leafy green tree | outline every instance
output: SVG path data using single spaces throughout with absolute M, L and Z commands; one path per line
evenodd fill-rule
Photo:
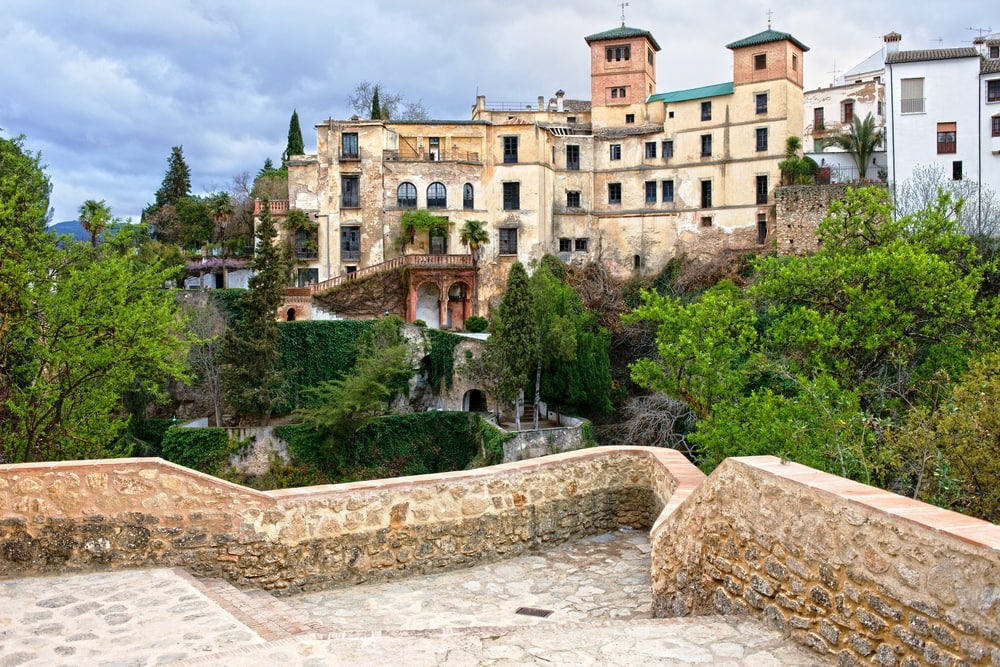
M 801 155 L 802 146 L 801 139 L 796 136 L 789 136 L 786 141 L 785 159 L 778 163 L 779 169 L 782 175 L 782 181 L 784 185 L 796 185 L 812 183 L 819 167 L 811 157 Z
M 293 110 L 289 125 L 286 149 L 282 157 L 282 163 L 283 167 L 287 165 L 287 162 L 290 157 L 296 155 L 303 155 L 305 151 L 304 143 L 297 110 Z
M 867 181 L 867 172 L 870 165 L 872 155 L 882 142 L 882 130 L 876 126 L 875 119 L 869 112 L 863 120 L 858 116 L 853 117 L 850 127 L 845 131 L 829 137 L 828 141 L 833 145 L 841 147 L 851 155 L 859 171 L 859 178 Z
M 211 241 L 215 225 L 210 210 L 208 202 L 202 198 L 189 196 L 181 199 L 174 206 L 180 243 L 184 246 L 190 248 L 198 248 Z
M 228 402 L 241 415 L 257 415 L 262 425 L 268 425 L 273 408 L 281 402 L 282 375 L 279 369 L 280 358 L 277 315 L 283 300 L 285 277 L 288 269 L 282 259 L 279 246 L 275 243 L 277 232 L 269 211 L 269 202 L 265 197 L 260 214 L 260 221 L 256 231 L 256 249 L 251 265 L 253 273 L 249 281 L 249 288 L 241 297 L 237 306 L 237 316 L 225 335 L 223 349 L 223 385 Z
M 485 222 L 476 220 L 466 220 L 460 230 L 460 242 L 469 249 L 472 260 L 475 277 L 474 284 L 474 295 L 473 306 L 475 315 L 479 314 L 479 300 L 478 296 L 479 282 L 479 261 L 481 257 L 483 246 L 489 242 L 489 236 Z
M 521 396 L 528 385 L 530 375 L 536 368 L 539 340 L 534 299 L 527 273 L 520 262 L 515 262 L 509 271 L 505 289 L 497 314 L 492 323 L 491 335 L 486 344 L 486 353 L 501 369 L 496 395 L 498 401 L 515 402 L 515 428 L 520 431 Z
M 104 200 L 97 201 L 91 199 L 84 202 L 79 209 L 79 221 L 84 229 L 90 236 L 90 240 L 92 247 L 96 248 L 98 244 L 98 240 L 101 235 L 112 223 L 112 219 L 111 210 Z
M 287 171 L 283 168 L 275 168 L 269 157 L 254 180 L 251 193 L 251 197 L 259 199 L 286 200 L 288 196 L 288 186 Z

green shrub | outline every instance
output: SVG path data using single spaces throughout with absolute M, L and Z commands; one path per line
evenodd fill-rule
M 489 321 L 485 317 L 473 315 L 465 320 L 465 330 L 472 333 L 481 333 L 487 331 L 489 326 Z
M 163 435 L 161 446 L 162 456 L 169 461 L 196 470 L 210 474 L 216 474 L 226 465 L 229 455 L 239 449 L 240 443 L 229 439 L 226 429 L 220 428 L 188 428 L 172 426 Z
M 420 319 L 416 319 L 411 323 L 413 326 L 422 327 L 427 327 L 427 323 L 424 320 Z

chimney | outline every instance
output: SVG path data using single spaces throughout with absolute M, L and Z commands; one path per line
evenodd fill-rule
M 891 32 L 884 35 L 885 51 L 886 55 L 898 53 L 899 48 L 899 44 L 902 38 L 902 35 L 896 32 Z
M 564 100 L 565 93 L 562 89 L 558 89 L 555 94 L 557 103 L 557 112 L 564 112 L 564 104 L 563 100 Z
M 537 101 L 538 99 L 538 110 L 540 111 L 544 111 L 545 107 L 544 96 L 538 96 Z

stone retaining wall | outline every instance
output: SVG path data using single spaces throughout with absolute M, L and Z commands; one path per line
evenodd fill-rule
M 820 222 L 826 215 L 832 202 L 845 197 L 848 187 L 845 183 L 830 185 L 812 185 L 782 186 L 775 189 L 776 215 L 775 235 L 778 254 L 783 256 L 813 253 L 818 249 L 817 230 Z
M 545 415 L 550 422 L 558 422 L 563 426 L 538 429 L 526 429 L 510 432 L 515 434 L 513 438 L 504 442 L 503 447 L 504 451 L 503 462 L 507 463 L 540 457 L 545 455 L 576 450 L 584 446 L 583 427 L 585 420 L 556 414 L 550 411 Z
M 665 512 L 652 531 L 654 612 L 659 616 L 722 613 L 754 614 L 820 653 L 837 655 L 841 665 L 1000 665 L 1000 527 L 769 456 L 726 460 L 677 512 Z
M 531 546 L 607 531 L 622 525 L 649 527 L 665 507 L 672 508 L 705 477 L 676 451 L 644 448 L 595 448 L 581 451 L 469 471 L 266 492 L 253 491 L 158 459 L 132 459 L 0 466 L 0 577 L 127 567 L 182 566 L 198 576 L 223 577 L 237 585 L 291 592 L 440 571 L 519 554 Z

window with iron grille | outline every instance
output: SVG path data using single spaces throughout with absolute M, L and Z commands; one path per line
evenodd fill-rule
M 503 155 L 504 163 L 518 163 L 518 136 L 507 136 L 503 138 Z
M 819 130 L 825 129 L 824 111 L 824 107 L 815 107 L 814 110 L 814 129 Z
M 987 102 L 1000 102 L 1000 79 L 986 81 L 986 96 Z
M 427 187 L 427 208 L 447 208 L 447 194 L 445 186 L 439 182 L 434 182 Z
M 768 110 L 768 93 L 759 93 L 755 95 L 755 108 L 756 114 L 766 114 Z
M 397 206 L 401 208 L 416 208 L 417 202 L 417 192 L 416 188 L 412 183 L 404 182 L 397 189 Z
M 502 184 L 503 190 L 503 210 L 516 210 L 520 209 L 520 200 L 519 196 L 520 190 L 520 186 L 519 182 L 506 182 Z
M 474 186 L 470 183 L 466 183 L 463 187 L 463 208 L 466 210 L 470 210 L 474 209 Z
M 608 203 L 614 205 L 621 204 L 622 200 L 622 183 L 608 183 Z
M 351 262 L 360 260 L 360 226 L 346 226 L 341 228 L 341 262 Z
M 360 208 L 360 177 L 355 175 L 341 177 L 341 208 Z
M 1000 137 L 1000 116 L 995 116 L 991 118 L 991 133 L 992 137 Z
M 578 252 L 586 252 L 588 248 L 588 238 L 576 238 L 574 245 L 574 250 Z
M 645 202 L 648 204 L 652 204 L 657 202 L 657 181 L 645 181 Z
M 559 246 L 559 252 L 570 252 L 572 249 L 572 240 L 568 238 L 558 238 Z
M 502 228 L 498 230 L 499 234 L 499 254 L 504 255 L 517 255 L 517 228 Z

